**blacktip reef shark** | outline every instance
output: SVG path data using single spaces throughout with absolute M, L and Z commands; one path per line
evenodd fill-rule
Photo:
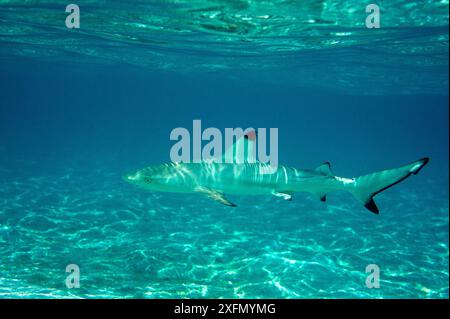
M 250 149 L 255 147 L 254 139 L 250 139 L 247 134 L 239 139 L 225 152 L 225 156 L 231 156 L 236 160 L 229 162 L 208 160 L 197 163 L 174 163 L 151 166 L 123 176 L 124 180 L 143 189 L 162 192 L 185 193 L 200 193 L 224 205 L 235 207 L 236 205 L 228 200 L 224 194 L 251 195 L 273 195 L 288 200 L 292 200 L 292 195 L 297 192 L 309 192 L 325 203 L 327 193 L 339 190 L 348 191 L 371 212 L 379 215 L 379 210 L 373 199 L 374 196 L 409 177 L 413 174 L 418 174 L 421 169 L 429 162 L 429 158 L 423 158 L 397 168 L 380 171 L 354 178 L 337 177 L 332 173 L 330 163 L 326 162 L 314 169 L 296 169 L 279 165 L 272 173 L 263 173 L 269 170 L 271 165 L 252 160 L 249 156 L 245 156 L 243 161 L 239 161 L 242 142 Z M 247 154 L 255 154 L 248 150 Z

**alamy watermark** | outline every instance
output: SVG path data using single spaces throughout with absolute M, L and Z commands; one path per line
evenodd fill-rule
M 71 29 L 76 28 L 74 29 L 79 29 L 80 27 L 80 9 L 78 5 L 74 4 L 69 4 L 68 6 L 67 4 L 65 11 L 66 13 L 70 13 L 66 18 L 65 23 L 67 28 Z
M 365 272 L 370 274 L 366 277 L 366 281 L 365 283 L 367 288 L 371 289 L 374 288 L 380 288 L 380 269 L 378 265 L 376 264 L 368 264 L 366 268 Z
M 233 163 L 237 164 L 258 162 L 269 165 L 266 173 L 270 173 L 277 169 L 278 165 L 278 128 L 270 128 L 268 137 L 266 128 L 258 128 L 258 130 L 251 128 L 243 129 L 239 127 L 235 128 L 225 128 L 225 136 L 223 140 L 222 130 L 210 126 L 202 131 L 201 120 L 193 120 L 192 135 L 189 130 L 183 127 L 178 127 L 173 129 L 170 134 L 170 141 L 177 141 L 172 147 L 170 151 L 170 158 L 172 162 L 197 163 L 207 161 L 218 163 Z M 206 141 L 205 146 L 201 143 Z M 270 147 L 267 144 L 268 138 Z
M 380 9 L 378 5 L 374 4 L 369 4 L 366 8 L 366 13 L 370 13 L 369 14 L 366 18 L 365 23 L 366 27 L 370 29 L 375 28 L 380 28 L 380 19 L 381 21 L 380 13 Z
M 66 273 L 70 273 L 69 274 L 66 278 L 66 287 L 70 289 L 75 288 L 80 288 L 80 269 L 78 265 L 74 264 L 70 264 L 66 266 Z

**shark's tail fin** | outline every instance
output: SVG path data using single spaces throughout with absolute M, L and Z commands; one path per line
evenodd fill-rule
M 358 177 L 350 191 L 365 207 L 377 215 L 379 211 L 373 199 L 374 196 L 388 188 L 404 180 L 412 174 L 417 174 L 428 162 L 430 158 L 424 158 L 412 163 L 402 166 L 398 168 L 381 171 Z

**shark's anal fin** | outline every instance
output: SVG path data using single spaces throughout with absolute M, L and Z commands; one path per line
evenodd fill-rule
M 271 193 L 275 196 L 283 198 L 283 199 L 288 201 L 292 201 L 292 195 L 293 193 L 289 191 L 274 191 Z
M 232 207 L 236 207 L 238 206 L 228 200 L 223 193 L 220 192 L 206 187 L 197 187 L 195 190 L 200 193 L 202 193 L 206 195 L 210 198 L 224 205 Z
M 326 202 L 326 193 L 316 192 L 309 192 L 321 201 L 324 202 Z

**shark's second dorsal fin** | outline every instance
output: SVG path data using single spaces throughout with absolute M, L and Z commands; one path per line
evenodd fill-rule
M 325 162 L 316 168 L 315 171 L 316 171 L 324 175 L 330 176 L 334 175 L 333 174 L 331 170 L 331 164 L 329 162 Z
M 237 164 L 248 163 L 256 163 L 256 139 L 257 135 L 256 130 L 252 129 L 247 129 L 242 136 L 237 138 L 236 142 L 233 143 L 225 152 L 222 159 L 222 163 L 233 163 Z

